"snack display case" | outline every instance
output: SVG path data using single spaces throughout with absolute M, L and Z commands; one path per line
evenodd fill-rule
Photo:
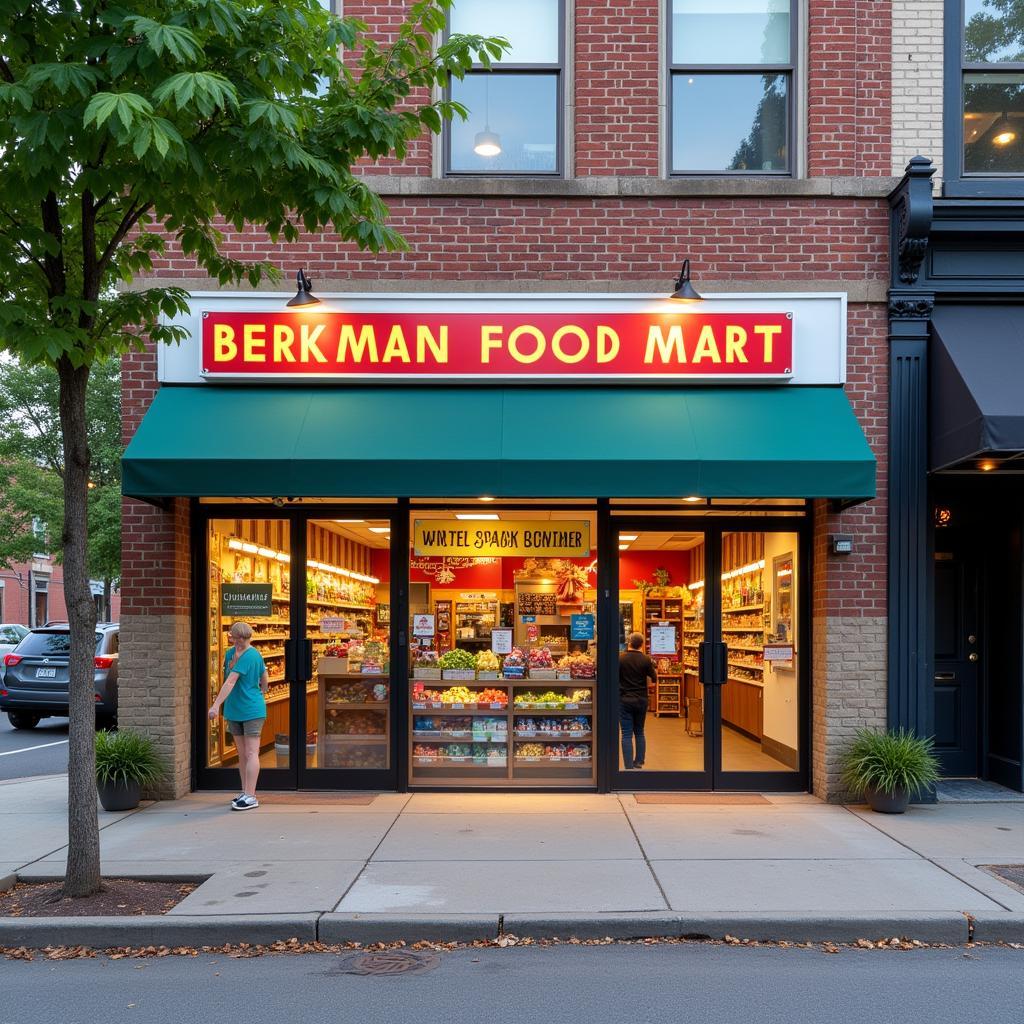
M 388 675 L 335 671 L 328 664 L 342 659 L 325 658 L 320 661 L 326 667 L 317 673 L 319 718 L 317 737 L 317 766 L 324 768 L 387 769 L 390 762 L 389 698 L 390 694 Z

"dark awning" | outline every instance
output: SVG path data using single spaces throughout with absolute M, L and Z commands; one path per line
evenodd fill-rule
M 936 471 L 981 455 L 1024 452 L 1024 305 L 937 307 L 932 318 L 933 342 L 930 351 L 930 378 L 931 468 Z
M 863 500 L 875 495 L 875 460 L 841 387 L 621 388 L 217 387 L 162 387 L 125 453 L 122 491 L 132 497 L 473 497 L 485 494 L 507 497 L 791 497 Z

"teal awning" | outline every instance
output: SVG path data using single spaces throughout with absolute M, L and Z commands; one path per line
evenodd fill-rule
M 507 497 L 778 497 L 866 499 L 875 495 L 875 461 L 843 390 L 838 387 L 637 387 L 605 388 L 249 387 L 162 387 L 123 456 L 123 492 L 131 497 L 473 497 L 485 494 Z

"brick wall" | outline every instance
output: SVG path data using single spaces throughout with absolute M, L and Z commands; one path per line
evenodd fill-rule
M 920 154 L 931 158 L 938 169 L 933 181 L 938 189 L 942 175 L 943 117 L 943 50 L 944 0 L 892 0 L 892 175 L 902 175 L 911 156 Z

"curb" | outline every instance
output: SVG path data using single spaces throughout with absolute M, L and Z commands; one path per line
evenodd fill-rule
M 767 913 L 648 914 L 594 916 L 572 915 L 544 917 L 528 915 L 504 915 L 504 931 L 521 937 L 542 938 L 620 938 L 677 937 L 700 939 L 723 939 L 726 935 L 749 940 L 804 942 L 854 942 L 859 938 L 902 937 L 923 941 L 959 945 L 968 942 L 968 920 L 960 913 L 847 914 L 842 916 L 832 913 L 797 913 L 786 915 Z
M 462 915 L 442 917 L 403 917 L 391 915 L 370 915 L 354 913 L 326 913 L 319 918 L 318 933 L 320 941 L 326 943 L 360 942 L 364 944 L 376 942 L 419 941 L 466 942 L 495 939 L 499 933 L 499 918 L 495 915 Z
M 972 914 L 974 929 L 973 940 L 983 942 L 1001 942 L 1024 943 L 1024 913 L 995 913 L 977 912 Z
M 162 915 L 127 917 L 0 918 L 0 946 L 39 948 L 47 946 L 86 946 L 100 949 L 121 946 L 192 946 L 238 944 L 266 944 L 296 938 L 306 943 L 317 938 L 317 914 L 307 914 L 252 916 L 228 915 L 195 917 Z

